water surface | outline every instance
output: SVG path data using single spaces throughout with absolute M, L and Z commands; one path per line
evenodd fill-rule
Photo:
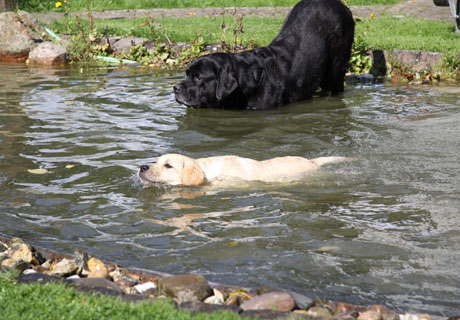
M 35 69 L 22 66 L 0 65 L 0 233 L 24 238 L 34 244 L 63 252 L 70 252 L 79 247 L 98 257 L 127 266 L 147 268 L 170 273 L 201 273 L 209 280 L 245 286 L 271 285 L 315 297 L 365 305 L 379 303 L 395 309 L 451 316 L 458 313 L 460 286 L 457 263 L 460 259 L 460 133 L 460 88 L 444 86 L 396 86 L 385 84 L 348 86 L 342 97 L 319 97 L 275 110 L 258 112 L 189 109 L 176 103 L 171 91 L 172 85 L 183 78 L 183 72 L 156 72 L 140 69 L 82 69 L 78 67 L 61 69 Z M 296 155 L 310 158 L 335 155 L 358 158 L 352 162 L 329 165 L 296 183 L 284 184 L 250 183 L 223 190 L 210 187 L 142 188 L 135 176 L 138 167 L 169 151 L 195 157 L 232 154 L 261 160 L 277 156 Z M 38 175 L 27 170 L 45 168 L 49 173 Z

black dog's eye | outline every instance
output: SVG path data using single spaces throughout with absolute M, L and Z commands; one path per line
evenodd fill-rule
M 165 163 L 164 166 L 164 167 L 168 169 L 173 168 L 169 163 Z

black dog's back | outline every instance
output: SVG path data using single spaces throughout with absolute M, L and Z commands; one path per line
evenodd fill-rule
M 314 68 L 315 64 L 318 66 L 323 64 L 327 67 L 323 70 L 317 70 L 323 75 L 319 85 L 323 91 L 330 91 L 334 94 L 344 91 L 344 76 L 349 66 L 349 62 L 354 35 L 354 28 L 355 24 L 350 10 L 339 0 L 303 0 L 296 4 L 287 17 L 279 33 L 269 46 L 281 46 L 290 49 L 293 45 L 299 46 L 301 54 L 305 55 L 309 61 L 305 68 Z M 317 56 L 321 52 L 325 52 L 326 61 Z

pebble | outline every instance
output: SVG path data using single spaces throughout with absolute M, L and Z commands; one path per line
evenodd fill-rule
M 315 306 L 317 307 L 311 307 L 311 308 L 307 310 L 307 315 L 312 318 L 330 319 L 332 316 L 328 309 L 323 307 L 319 307 Z
M 383 319 L 382 315 L 378 312 L 373 310 L 366 310 L 368 311 L 361 312 L 358 317 L 357 319 L 360 320 L 383 320 Z
M 115 270 L 109 273 L 109 275 L 117 285 L 121 288 L 131 287 L 139 283 L 139 280 L 129 275 L 125 274 L 124 274 L 118 269 Z
M 221 298 L 215 295 L 214 295 L 205 299 L 204 302 L 207 303 L 211 304 L 220 305 L 224 304 L 224 300 Z
M 51 263 L 50 270 L 43 272 L 48 275 L 53 275 L 63 277 L 71 276 L 71 275 L 75 274 L 78 268 L 74 260 L 70 260 L 70 259 L 65 258 L 60 261 L 52 264 Z
M 223 294 L 225 293 L 215 288 L 213 288 L 213 290 L 214 296 L 215 296 L 224 302 L 228 296 L 229 295 Z
M 255 297 L 247 301 L 239 306 L 244 310 L 267 310 L 265 309 L 288 312 L 294 309 L 296 305 L 294 300 L 288 293 L 284 292 L 272 292 L 261 295 Z
M 102 278 L 106 278 L 110 277 L 108 271 L 103 262 L 96 258 L 93 257 L 89 259 L 87 263 L 89 272 L 88 277 L 91 278 L 95 278 L 97 277 Z
M 229 305 L 238 306 L 252 298 L 249 294 L 241 290 L 236 290 L 238 291 L 231 292 L 225 302 L 226 305 Z
M 380 305 L 374 305 L 369 309 L 380 313 L 382 316 L 383 320 L 399 320 L 399 315 L 395 312 L 384 306 Z
M 157 286 L 152 282 L 144 282 L 146 283 L 139 284 L 134 286 L 134 289 L 140 294 L 147 295 L 151 294 L 155 294 Z
M 30 263 L 32 262 L 33 254 L 31 249 L 30 246 L 27 245 L 23 243 L 13 254 L 12 257 L 13 260 L 18 261 L 22 260 L 23 261 Z
M 226 299 L 225 304 L 231 306 L 239 306 L 242 302 L 239 294 L 232 294 L 234 295 L 230 295 L 228 299 Z
M 31 268 L 31 264 L 25 261 L 21 260 L 15 260 L 12 258 L 5 260 L 2 262 L 2 266 L 5 266 L 16 270 L 20 272 L 22 272 L 27 269 Z
M 86 252 L 82 250 L 79 249 L 74 252 L 74 259 L 78 267 L 78 271 L 77 272 L 78 274 L 82 274 L 83 270 L 88 270 L 88 256 Z
M 352 311 L 356 311 L 358 308 L 359 307 L 350 304 L 344 303 L 339 303 L 337 306 L 336 312 L 339 313 L 348 313 Z
M 37 273 L 38 272 L 32 269 L 27 269 L 23 271 L 23 275 L 24 273 L 25 275 Z
M 432 320 L 432 318 L 430 315 L 424 314 L 411 314 L 407 313 L 405 314 L 401 314 L 399 317 L 400 320 Z

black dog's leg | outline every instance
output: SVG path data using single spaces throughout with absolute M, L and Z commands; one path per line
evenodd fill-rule
M 329 35 L 327 40 L 328 62 L 328 68 L 327 73 L 321 84 L 322 91 L 331 91 L 332 94 L 336 94 L 344 91 L 344 78 L 349 66 L 349 62 L 351 54 L 351 46 L 354 35 L 353 29 L 346 28 L 342 34 L 343 35 L 331 34 Z

